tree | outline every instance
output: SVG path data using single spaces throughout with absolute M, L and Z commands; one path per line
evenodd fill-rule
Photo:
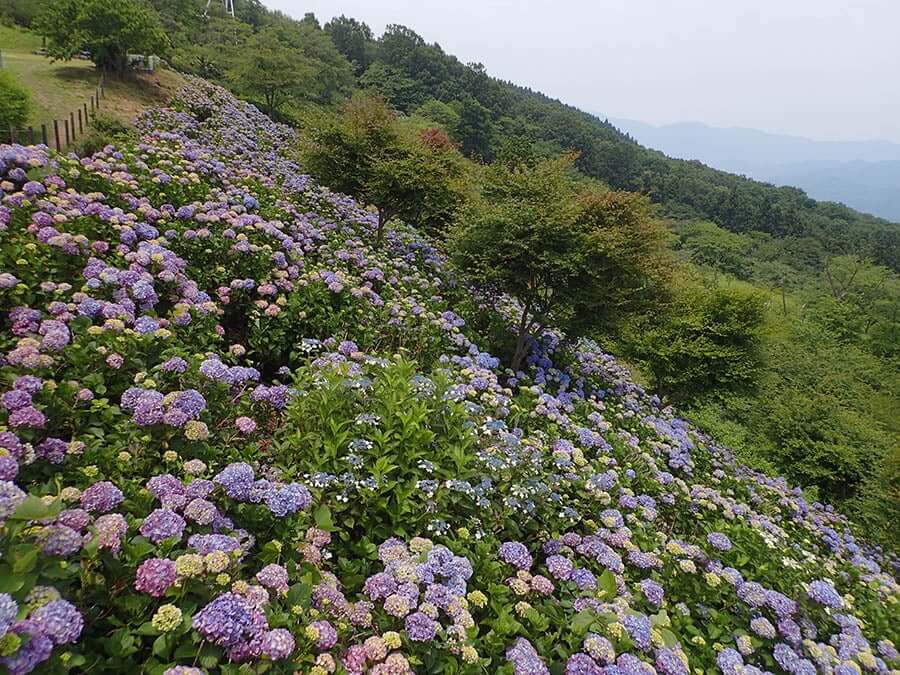
M 355 73 L 358 76 L 365 72 L 374 58 L 374 51 L 373 34 L 370 28 L 366 23 L 342 15 L 325 24 L 324 29 L 330 36 L 338 50 L 353 64 Z
M 608 326 L 630 315 L 658 305 L 666 299 L 671 280 L 671 271 L 674 263 L 668 244 L 670 237 L 669 229 L 655 216 L 653 207 L 646 198 L 636 193 L 590 188 L 579 197 L 579 221 L 588 233 L 586 237 L 588 262 L 595 290 L 572 322 L 576 323 L 587 318 L 589 326 L 599 322 Z
M 384 99 L 360 94 L 353 97 L 336 120 L 317 129 L 305 151 L 305 164 L 313 175 L 334 189 L 354 196 L 364 202 L 374 204 L 378 211 L 376 242 L 382 242 L 385 224 L 392 218 L 399 218 L 434 234 L 440 234 L 452 218 L 461 195 L 457 182 L 462 173 L 460 157 L 452 145 L 434 142 L 433 137 L 403 133 Z
M 606 198 L 587 193 L 571 172 L 575 157 L 571 155 L 539 162 L 535 166 L 495 164 L 487 169 L 482 191 L 463 210 L 450 238 L 452 258 L 468 277 L 481 286 L 514 296 L 521 305 L 515 335 L 515 346 L 510 362 L 513 370 L 519 371 L 530 350 L 532 341 L 550 324 L 568 332 L 570 337 L 585 334 L 599 325 L 608 314 L 600 311 L 623 270 L 633 264 L 623 259 L 616 260 L 622 253 L 618 243 L 609 243 L 610 234 L 625 224 L 617 223 L 616 204 L 624 204 L 633 199 L 620 194 Z M 634 219 L 647 215 L 635 212 Z
M 17 82 L 9 71 L 0 70 L 0 135 L 12 128 L 17 129 L 22 128 L 27 120 L 30 103 L 29 93 Z
M 155 11 L 139 0 L 51 0 L 36 22 L 38 32 L 46 37 L 48 54 L 55 59 L 68 60 L 83 50 L 87 50 L 96 66 L 104 72 L 121 75 L 128 69 L 128 53 L 151 54 L 161 54 L 168 48 L 168 40 Z
M 360 79 L 360 83 L 364 88 L 369 89 L 389 100 L 393 107 L 402 112 L 408 113 L 415 109 L 422 101 L 424 96 L 418 83 L 398 69 L 380 62 L 376 62 L 371 65 Z
M 241 94 L 262 99 L 265 111 L 269 114 L 277 113 L 286 101 L 301 95 L 304 89 L 315 77 L 314 69 L 308 60 L 281 43 L 273 29 L 266 28 L 248 40 L 228 74 L 228 78 L 236 90 Z
M 683 402 L 695 397 L 721 391 L 736 391 L 749 388 L 754 384 L 761 366 L 760 332 L 764 317 L 762 300 L 756 292 L 735 288 L 707 288 L 689 280 L 676 287 L 673 300 L 665 312 L 645 315 L 630 323 L 623 339 L 626 349 L 652 376 L 654 389 L 663 397 L 674 402 Z
M 303 98 L 325 103 L 345 98 L 345 94 L 349 94 L 354 84 L 354 76 L 352 66 L 339 51 L 328 34 L 320 28 L 314 16 L 308 13 L 301 22 L 288 19 L 276 22 L 269 28 L 283 45 L 295 51 L 295 58 L 299 58 L 312 66 L 316 77 L 308 79 L 304 86 Z

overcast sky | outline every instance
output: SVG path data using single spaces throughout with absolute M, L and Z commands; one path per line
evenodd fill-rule
M 366 21 L 378 35 L 388 23 L 402 23 L 466 62 L 481 61 L 490 74 L 528 86 L 592 112 L 658 124 L 698 120 L 714 126 L 741 126 L 830 140 L 885 139 L 900 142 L 900 0 L 442 0 L 262 0 L 266 4 L 298 18 L 310 10 L 323 22 L 341 13 Z

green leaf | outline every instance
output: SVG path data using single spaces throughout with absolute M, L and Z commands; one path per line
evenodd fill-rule
M 164 634 L 157 637 L 153 644 L 152 651 L 153 654 L 163 660 L 167 660 L 168 650 L 169 652 L 167 636 Z
M 612 571 L 606 569 L 601 575 L 598 581 L 598 586 L 603 593 L 605 598 L 611 598 L 615 595 L 617 587 L 615 577 Z
M 333 531 L 334 528 L 330 509 L 326 505 L 321 505 L 314 511 L 314 517 L 317 527 L 326 531 Z
M 585 633 L 596 618 L 593 612 L 587 611 L 581 611 L 571 620 L 572 631 L 577 634 L 581 634 Z
M 41 498 L 35 495 L 28 495 L 10 518 L 13 520 L 41 520 L 55 517 L 61 511 L 61 501 L 55 500 L 49 504 L 45 504 Z
M 17 547 L 12 558 L 12 570 L 14 574 L 19 575 L 25 574 L 33 570 L 37 561 L 39 550 L 36 546 L 30 546 Z

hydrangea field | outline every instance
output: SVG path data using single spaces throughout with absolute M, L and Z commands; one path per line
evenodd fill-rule
M 82 158 L 52 154 L 45 147 L 0 146 L 0 294 L 4 324 L 0 340 L 0 665 L 11 673 L 374 673 L 607 674 L 900 673 L 898 558 L 855 539 L 846 520 L 824 504 L 806 502 L 799 488 L 750 470 L 631 380 L 627 371 L 590 341 L 572 348 L 551 331 L 534 347 L 526 372 L 511 373 L 489 352 L 490 336 L 509 328 L 516 301 L 478 292 L 451 272 L 442 253 L 412 229 L 398 223 L 376 247 L 376 215 L 314 183 L 292 160 L 295 134 L 219 88 L 195 79 L 170 105 L 141 116 L 133 142 Z

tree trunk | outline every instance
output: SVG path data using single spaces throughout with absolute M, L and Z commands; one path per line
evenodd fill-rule
M 376 235 L 376 248 L 380 248 L 383 240 L 384 228 L 385 223 L 387 218 L 385 213 L 383 209 L 379 207 L 378 210 L 378 217 Z
M 516 348 L 511 365 L 513 371 L 518 372 L 528 355 L 529 349 L 528 341 L 530 322 L 529 318 L 531 302 L 529 300 L 524 307 L 520 320 L 517 335 Z

